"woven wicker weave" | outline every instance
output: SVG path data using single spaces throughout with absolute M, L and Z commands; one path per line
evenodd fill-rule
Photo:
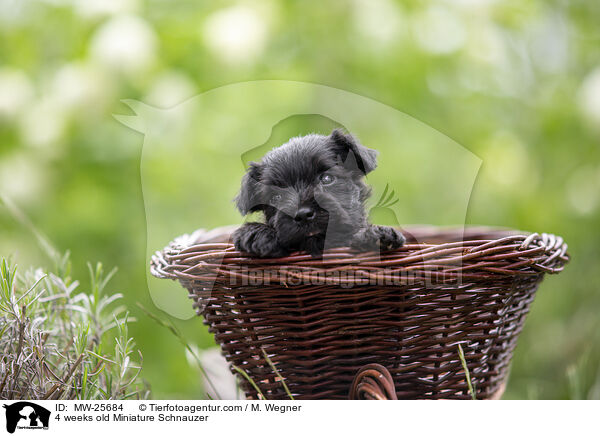
M 227 360 L 247 373 L 268 399 L 288 399 L 281 380 L 263 356 L 266 352 L 294 397 L 300 399 L 333 399 L 382 397 L 404 399 L 466 399 L 471 398 L 458 351 L 461 344 L 477 398 L 498 397 L 506 379 L 513 350 L 538 286 L 545 273 L 559 273 L 568 260 L 567 247 L 560 237 L 484 228 L 445 230 L 429 228 L 403 228 L 408 243 L 400 249 L 382 253 L 356 253 L 343 248 L 333 250 L 318 260 L 300 252 L 282 259 L 255 259 L 236 251 L 229 241 L 230 227 L 181 236 L 152 258 L 151 271 L 154 276 L 177 280 L 185 287 Z M 258 398 L 257 391 L 241 377 L 241 385 L 248 398 Z M 395 392 L 389 392 L 392 380 Z

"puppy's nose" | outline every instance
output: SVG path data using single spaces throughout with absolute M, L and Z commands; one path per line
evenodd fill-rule
M 312 208 L 308 207 L 301 207 L 297 212 L 294 218 L 296 222 L 304 222 L 313 220 L 315 216 L 315 212 Z

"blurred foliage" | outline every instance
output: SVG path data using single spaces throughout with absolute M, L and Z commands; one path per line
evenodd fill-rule
M 568 241 L 573 261 L 561 275 L 547 278 L 536 299 L 516 351 L 506 398 L 598 398 L 600 356 L 598 283 L 600 199 L 600 3 L 581 0 L 486 0 L 424 1 L 362 0 L 325 2 L 104 0 L 0 0 L 0 192 L 17 204 L 60 250 L 72 250 L 74 276 L 83 275 L 89 258 L 121 269 L 114 281 L 129 308 L 136 302 L 151 306 L 146 279 L 146 224 L 140 177 L 142 135 L 117 123 L 112 114 L 131 112 L 119 99 L 133 99 L 168 108 L 198 93 L 231 83 L 261 79 L 281 79 L 319 83 L 369 97 L 405 112 L 451 138 L 484 160 L 468 206 L 467 223 L 497 225 L 558 234 Z M 151 383 L 155 398 L 202 398 L 202 386 L 180 343 L 141 312 L 129 329 L 145 357 L 143 377 Z M 47 264 L 34 234 L 0 204 L 0 254 L 13 255 L 21 264 Z M 235 176 L 214 167 L 210 187 L 199 187 L 203 202 L 223 204 L 222 182 L 228 196 L 242 173 L 240 162 Z M 421 205 L 437 194 L 427 185 L 420 194 L 403 195 L 399 186 L 393 186 L 403 208 L 418 204 L 418 217 L 434 223 L 439 211 Z M 173 320 L 182 335 L 202 349 L 214 343 L 198 318 L 185 321 Z M 242 221 L 230 203 L 198 219 L 197 227 L 209 227 Z M 329 127 L 321 121 L 298 117 L 293 121 L 299 133 Z M 392 178 L 397 170 L 391 165 L 379 169 L 381 179 Z M 408 136 L 401 147 L 412 145 Z

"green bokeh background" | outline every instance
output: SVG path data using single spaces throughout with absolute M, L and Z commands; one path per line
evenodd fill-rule
M 112 114 L 132 114 L 121 99 L 135 99 L 165 109 L 210 89 L 237 82 L 276 79 L 317 83 L 362 95 L 395 108 L 431 126 L 483 160 L 467 213 L 468 224 L 498 225 L 562 235 L 569 244 L 572 262 L 562 274 L 547 279 L 539 292 L 518 344 L 505 398 L 600 398 L 599 257 L 600 151 L 600 3 L 587 1 L 462 0 L 429 2 L 377 0 L 319 2 L 303 1 L 212 2 L 140 0 L 68 0 L 26 1 L 0 0 L 0 193 L 12 200 L 61 251 L 71 250 L 75 277 L 85 277 L 88 260 L 120 268 L 112 287 L 125 294 L 125 300 L 138 320 L 130 329 L 144 355 L 143 377 L 150 382 L 155 398 L 203 398 L 203 390 L 198 373 L 175 338 L 144 315 L 134 303 L 153 308 L 146 283 L 146 221 L 139 173 L 143 136 L 119 123 Z M 12 255 L 21 266 L 49 264 L 31 232 L 0 205 L 0 255 Z M 238 174 L 215 173 L 213 189 L 202 189 L 205 203 L 219 202 L 223 192 L 233 193 L 242 173 L 241 160 Z M 215 345 L 198 318 L 174 321 L 190 342 L 201 349 Z M 231 204 L 199 219 L 197 228 L 242 222 Z M 323 120 L 300 116 L 286 125 L 301 132 L 324 128 Z M 401 196 L 407 208 L 437 192 Z M 165 184 L 165 193 L 178 188 Z

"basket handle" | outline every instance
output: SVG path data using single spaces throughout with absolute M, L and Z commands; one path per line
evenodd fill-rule
M 349 399 L 354 400 L 397 400 L 393 378 L 388 370 L 383 366 L 379 364 L 369 364 L 360 368 L 356 375 L 350 388 Z

